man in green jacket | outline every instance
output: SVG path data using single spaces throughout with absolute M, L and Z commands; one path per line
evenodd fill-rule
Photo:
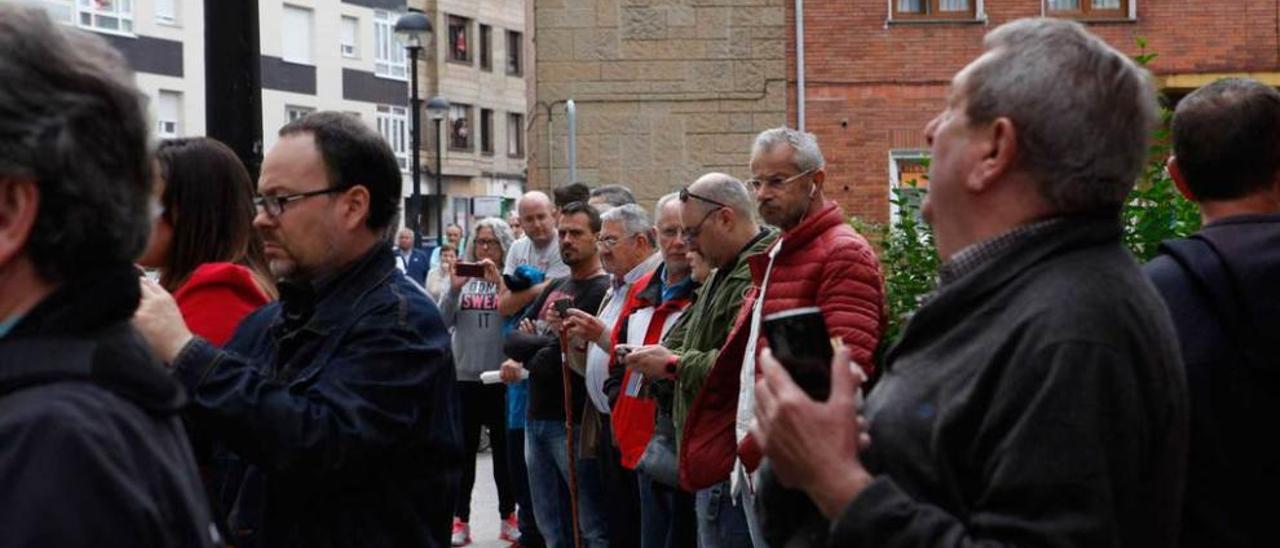
M 701 389 L 732 326 L 745 294 L 752 284 L 747 257 L 764 251 L 778 237 L 776 232 L 758 225 L 753 217 L 754 201 L 742 182 L 726 174 L 710 172 L 681 192 L 683 235 L 691 250 L 700 253 L 716 270 L 703 287 L 696 302 L 660 344 L 639 348 L 627 356 L 626 365 L 652 379 L 674 380 L 674 392 L 670 383 L 657 383 L 659 408 L 673 413 L 677 447 L 689 408 Z M 742 508 L 732 503 L 728 481 L 696 493 L 699 546 L 751 546 Z

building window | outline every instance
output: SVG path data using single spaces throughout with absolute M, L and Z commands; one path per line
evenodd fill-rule
M 448 124 L 449 130 L 449 148 L 453 150 L 464 150 L 468 151 L 472 149 L 472 140 L 471 129 L 473 125 L 471 109 L 471 105 L 453 104 L 450 108 Z
M 506 31 L 507 70 L 507 75 L 518 76 L 522 75 L 523 66 L 522 57 L 523 46 L 522 39 L 522 32 Z
M 889 175 L 890 185 L 890 214 L 891 222 L 895 224 L 900 221 L 901 213 L 900 200 L 893 200 L 893 191 L 897 191 L 901 200 L 909 202 L 917 213 L 929 186 L 928 173 L 929 151 L 921 149 L 900 149 L 890 151 Z M 916 222 L 924 223 L 923 217 L 917 217 Z
M 285 109 L 286 111 L 286 123 L 292 122 L 305 116 L 315 111 L 315 109 L 311 107 L 298 106 L 290 105 L 286 105 Z
M 1129 0 L 1045 0 L 1045 9 L 1047 15 L 1056 17 L 1124 19 L 1129 17 Z
M 309 65 L 313 64 L 312 51 L 312 11 L 308 8 L 286 5 L 284 7 L 281 29 L 282 45 L 282 59 L 286 62 Z
M 377 129 L 390 146 L 402 171 L 407 170 L 409 157 L 407 126 L 407 109 L 403 107 L 379 105 L 376 110 L 376 123 Z
M 375 75 L 383 77 L 401 80 L 407 79 L 406 56 L 405 48 L 395 40 L 394 25 L 397 18 L 390 12 L 379 10 L 375 10 L 374 18 Z
M 342 56 L 348 58 L 358 58 L 358 32 L 359 22 L 357 18 L 349 16 L 342 16 L 340 23 L 340 51 Z
M 491 155 L 494 153 L 493 138 L 493 111 L 489 109 L 481 109 L 480 114 L 480 146 L 482 154 Z
M 155 16 L 158 23 L 170 25 L 176 25 L 178 22 L 178 0 L 154 0 Z
M 181 132 L 182 94 L 176 91 L 160 90 L 157 99 L 156 119 L 157 123 L 157 136 L 161 138 L 177 138 Z
M 118 33 L 133 33 L 133 0 L 78 0 L 78 24 L 82 27 L 95 30 Z
M 470 35 L 471 19 L 450 15 L 448 19 L 448 60 L 456 62 L 471 63 Z
M 524 157 L 524 123 L 522 114 L 514 113 L 508 113 L 507 118 L 507 139 L 508 157 L 519 158 Z
M 891 0 L 894 19 L 975 19 L 975 5 L 977 0 Z
M 480 50 L 479 57 L 479 62 L 481 70 L 492 71 L 492 26 L 481 24 L 479 27 L 479 46 Z

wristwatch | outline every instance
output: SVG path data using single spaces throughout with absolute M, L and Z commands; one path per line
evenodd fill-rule
M 671 354 L 667 359 L 665 365 L 665 373 L 672 378 L 676 377 L 677 366 L 679 358 L 679 355 Z

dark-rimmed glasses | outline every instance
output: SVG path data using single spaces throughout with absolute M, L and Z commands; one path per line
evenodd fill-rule
M 683 203 L 687 203 L 690 197 L 716 206 L 706 213 L 703 217 L 697 224 L 690 228 L 682 228 L 680 234 L 685 243 L 690 243 L 699 236 L 703 225 L 714 214 L 722 209 L 733 209 L 729 206 L 721 202 L 690 192 L 687 188 L 683 188 L 679 193 L 678 198 Z
M 336 193 L 345 191 L 352 187 L 338 187 L 297 193 L 284 195 L 259 195 L 254 197 L 254 203 L 258 211 L 267 213 L 270 217 L 278 217 L 284 212 L 286 204 L 295 201 L 314 196 Z

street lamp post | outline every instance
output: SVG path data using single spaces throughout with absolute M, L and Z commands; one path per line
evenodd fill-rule
M 421 206 L 420 173 L 420 114 L 422 103 L 418 89 L 418 71 L 417 66 L 423 43 L 429 43 L 432 32 L 432 25 L 425 14 L 415 11 L 411 11 L 398 18 L 393 31 L 407 50 L 410 61 L 411 92 L 410 96 L 411 114 L 411 134 L 410 145 L 412 152 L 410 159 L 412 181 L 411 200 L 419 209 Z M 419 212 L 415 212 L 405 220 L 414 235 L 414 247 L 418 246 L 420 242 Z
M 436 134 L 436 157 L 437 161 L 435 173 L 437 202 L 437 246 L 443 245 L 444 232 L 443 227 L 444 195 L 442 191 L 442 179 L 443 167 L 442 144 L 444 138 L 441 131 L 443 121 L 450 108 L 450 102 L 442 96 L 435 96 L 427 103 L 427 109 L 435 122 Z

